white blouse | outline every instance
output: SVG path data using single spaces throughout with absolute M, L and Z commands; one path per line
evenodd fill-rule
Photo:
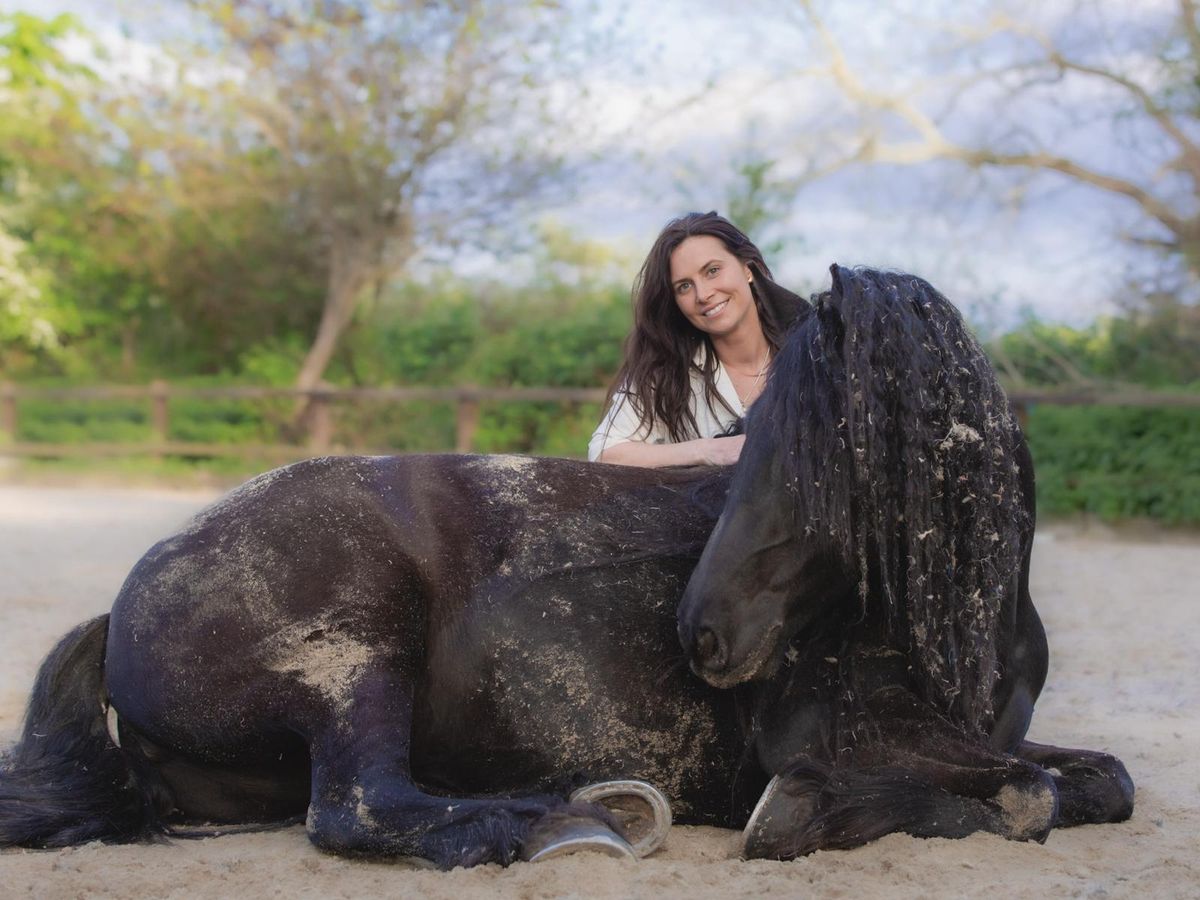
M 602 452 L 614 445 L 631 441 L 661 444 L 672 442 L 665 424 L 656 421 L 652 429 L 642 427 L 630 401 L 628 389 L 624 388 L 615 393 L 611 404 L 594 433 L 588 445 L 588 459 L 595 462 Z M 730 409 L 717 402 L 715 410 L 706 402 L 703 377 L 700 370 L 693 368 L 690 377 L 691 386 L 690 409 L 698 428 L 697 438 L 710 438 L 720 436 L 739 418 L 746 413 L 726 369 L 718 362 L 715 381 L 717 392 Z M 695 359 L 697 365 L 702 365 L 706 348 L 701 347 Z

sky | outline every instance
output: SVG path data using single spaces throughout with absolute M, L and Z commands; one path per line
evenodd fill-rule
M 778 276 L 800 286 L 821 287 L 830 262 L 892 267 L 922 274 L 980 319 L 1002 326 L 1029 310 L 1046 319 L 1082 323 L 1112 309 L 1110 300 L 1132 263 L 1115 234 L 1140 224 L 1131 202 L 1079 186 L 1055 174 L 1026 180 L 986 178 L 1012 192 L 1023 188 L 1026 202 L 1018 208 L 982 200 L 979 177 L 953 164 L 931 163 L 920 166 L 853 167 L 800 188 L 784 232 L 793 238 L 781 261 L 770 260 Z M 721 208 L 726 188 L 729 156 L 750 148 L 778 161 L 781 172 L 801 171 L 809 157 L 836 143 L 843 112 L 829 78 L 786 76 L 822 64 L 803 25 L 771 13 L 791 3 L 744 0 L 734 13 L 712 11 L 728 5 L 662 3 L 656 22 L 644 21 L 647 33 L 658 35 L 649 78 L 639 75 L 615 86 L 610 113 L 616 128 L 622 114 L 639 117 L 648 156 L 640 176 L 644 186 L 672 171 L 688 173 L 686 196 L 628 190 L 626 180 L 610 179 L 574 208 L 571 221 L 584 225 L 592 217 L 614 235 L 636 233 L 643 247 L 678 208 Z M 1044 134 L 1052 150 L 1075 153 L 1101 170 L 1119 174 L 1153 162 L 1144 146 L 1119 146 L 1106 121 L 1088 122 L 1084 113 L 1107 102 L 1086 83 L 1067 80 L 1032 101 L 1006 108 L 1006 96 L 969 96 L 953 120 L 963 140 L 979 132 L 1007 138 L 1004 128 Z M 940 60 L 907 35 L 895 35 L 898 21 L 916 28 L 918 15 L 889 17 L 875 14 L 881 4 L 843 0 L 823 6 L 863 81 L 882 90 L 911 78 L 932 81 L 936 93 Z M 1077 4 L 1047 0 L 1018 6 L 1026 21 L 1062 38 L 1068 46 L 1105 43 L 1095 24 L 1075 14 Z M 993 3 L 959 0 L 955 22 L 982 23 L 1000 7 Z M 711 72 L 718 72 L 718 86 L 696 102 L 683 102 Z M 1172 5 L 1154 0 L 1143 0 L 1134 6 L 1150 22 Z M 941 3 L 928 1 L 896 5 L 932 19 Z M 638 101 L 650 83 L 662 116 L 648 115 Z M 1007 60 L 1017 49 L 991 43 L 992 55 Z M 1066 127 L 1053 127 L 1065 108 L 1075 115 Z M 698 11 L 684 27 L 678 23 L 684 8 Z
M 638 259 L 667 220 L 687 210 L 724 209 L 735 160 L 749 155 L 776 161 L 776 172 L 786 179 L 839 152 L 854 121 L 832 80 L 820 71 L 827 57 L 792 0 L 742 0 L 737 4 L 681 0 L 630 0 L 606 15 L 613 52 L 587 75 L 588 100 L 563 113 L 577 118 L 574 189 L 544 211 L 583 235 L 617 243 Z M 1003 328 L 1030 311 L 1044 319 L 1080 325 L 1112 310 L 1112 300 L 1134 260 L 1115 234 L 1141 226 L 1133 204 L 1052 175 L 1021 179 L 971 173 L 951 163 L 933 162 L 917 166 L 857 166 L 790 188 L 790 212 L 766 235 L 750 235 L 761 243 L 782 239 L 782 250 L 768 261 L 780 280 L 804 292 L 825 287 L 829 263 L 880 265 L 921 274 L 963 307 L 978 325 Z M 918 82 L 931 110 L 950 102 L 943 94 L 956 65 L 941 27 L 981 28 L 1003 9 L 1014 8 L 1022 24 L 1043 30 L 1075 51 L 1138 71 L 1128 46 L 1142 29 L 1151 31 L 1172 8 L 1171 0 L 1139 0 L 1131 14 L 1123 3 L 1007 0 L 896 0 L 885 15 L 872 0 L 818 1 L 858 77 L 873 91 Z M 1152 136 L 1114 132 L 1105 105 L 1111 96 L 1081 80 L 1066 80 L 1019 95 L 984 88 L 964 95 L 948 120 L 955 140 L 987 135 L 1002 141 L 1036 136 L 1109 172 L 1135 171 L 1153 160 Z M 153 59 L 157 4 L 127 0 L 117 6 L 95 0 L 0 0 L 0 9 L 74 13 L 101 38 L 120 47 L 116 60 L 134 70 Z M 1024 50 L 1019 40 L 984 42 L 980 63 L 1007 63 Z M 464 259 L 464 269 L 487 268 L 488 259 Z M 904 137 L 893 121 L 884 123 L 885 133 Z M 1023 197 L 1020 204 L 993 201 L 996 196 Z M 566 0 L 594 8 L 596 0 Z

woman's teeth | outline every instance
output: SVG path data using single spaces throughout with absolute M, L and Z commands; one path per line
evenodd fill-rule
M 705 317 L 711 317 L 717 315 L 727 305 L 728 301 L 722 301 L 722 302 L 713 307 L 708 310 L 704 311 L 702 315 Z

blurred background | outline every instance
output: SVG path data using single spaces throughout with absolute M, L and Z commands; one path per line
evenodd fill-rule
M 964 309 L 1020 407 L 1036 458 L 1041 512 L 1200 524 L 1200 18 L 1193 0 L 908 0 L 743 0 L 738 4 L 572 0 L 266 0 L 117 3 L 88 0 L 0 0 L 0 471 L 6 479 L 104 474 L 114 477 L 233 480 L 308 452 L 467 450 L 583 456 L 630 322 L 630 284 L 651 241 L 667 220 L 687 210 L 720 210 L 761 246 L 778 279 L 803 294 L 824 288 L 830 262 L 893 267 L 923 275 Z

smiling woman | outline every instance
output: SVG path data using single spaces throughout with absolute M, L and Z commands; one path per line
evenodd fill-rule
M 669 222 L 653 244 L 634 285 L 634 325 L 626 340 L 624 360 L 610 388 L 608 408 L 589 445 L 589 460 L 639 466 L 733 464 L 741 452 L 743 436 L 724 437 L 760 394 L 781 336 L 777 323 L 791 317 L 775 312 L 778 305 L 804 306 L 798 297 L 774 285 L 760 251 L 740 230 L 715 212 L 689 214 Z

